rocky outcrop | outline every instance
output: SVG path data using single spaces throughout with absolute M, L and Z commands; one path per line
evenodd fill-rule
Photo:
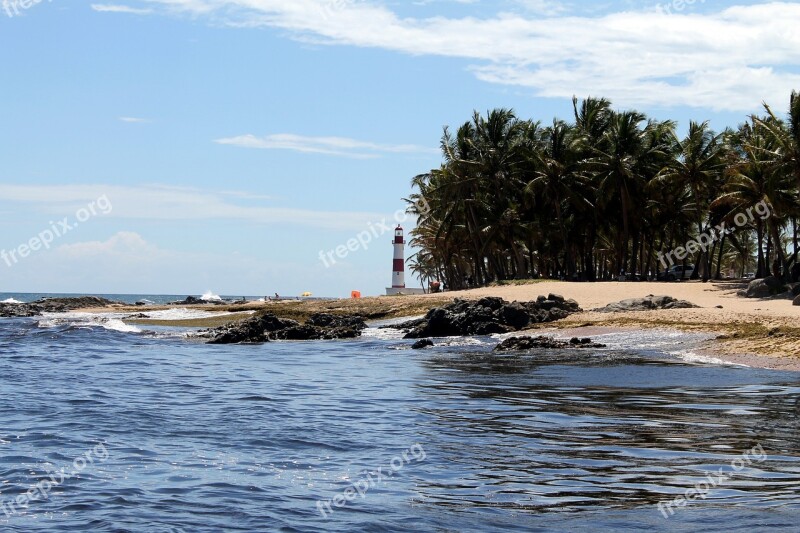
M 42 299 L 32 303 L 12 304 L 0 303 L 0 317 L 6 318 L 11 317 L 29 317 L 38 316 L 44 313 L 59 313 L 68 312 L 77 309 L 106 307 L 118 303 L 102 298 L 90 296 L 85 297 L 65 298 L 54 298 Z
M 277 340 L 327 340 L 351 338 L 359 337 L 367 325 L 361 317 L 353 316 L 347 316 L 341 317 L 322 313 L 313 315 L 303 325 L 294 320 L 279 318 L 273 314 L 268 313 L 202 332 L 201 337 L 209 338 L 208 344 L 227 344 L 262 343 Z
M 622 300 L 622 301 L 609 304 L 602 308 L 595 309 L 592 311 L 601 312 L 617 312 L 640 311 L 663 309 L 697 308 L 700 307 L 687 301 L 679 300 L 669 296 L 658 296 L 648 295 L 647 297 Z
M 581 348 L 605 348 L 606 345 L 595 343 L 589 338 L 573 338 L 568 342 L 560 341 L 550 337 L 542 336 L 533 337 L 527 336 L 511 337 L 503 341 L 492 350 L 497 352 L 514 351 L 527 351 L 535 349 L 558 349 Z
M 225 305 L 231 303 L 221 300 L 205 300 L 192 296 L 188 296 L 187 298 L 181 301 L 172 302 L 167 305 L 183 306 L 200 305 Z
M 762 279 L 756 279 L 750 282 L 746 290 L 740 295 L 750 298 L 765 298 L 786 292 L 786 288 L 782 281 L 773 276 L 769 276 Z
M 498 297 L 486 297 L 474 302 L 458 299 L 443 307 L 431 309 L 424 318 L 388 327 L 406 331 L 405 338 L 416 339 L 435 337 L 474 335 L 484 335 L 513 332 L 534 324 L 559 320 L 581 310 L 575 300 L 565 300 L 562 296 L 551 294 L 546 297 L 541 296 L 535 301 L 523 303 L 519 302 L 510 303 Z
M 433 340 L 425 338 L 427 339 L 421 339 L 414 343 L 411 347 L 414 350 L 424 349 L 430 347 L 434 346 Z

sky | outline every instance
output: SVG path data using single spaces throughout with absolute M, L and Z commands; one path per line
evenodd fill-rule
M 751 2 L 712 0 L 563 2 L 544 0 L 114 0 L 0 0 L 0 292 L 44 292 L 156 294 L 297 295 L 308 290 L 317 296 L 377 295 L 391 284 L 392 229 L 399 221 L 407 231 L 415 224 L 403 214 L 412 178 L 440 165 L 438 147 L 443 125 L 459 126 L 477 112 L 507 106 L 526 119 L 570 118 L 572 95 L 609 97 L 617 109 L 636 108 L 657 119 L 673 118 L 685 129 L 690 120 L 709 120 L 715 129 L 737 125 L 767 102 L 783 113 L 792 89 L 800 89 L 800 5 L 795 2 Z

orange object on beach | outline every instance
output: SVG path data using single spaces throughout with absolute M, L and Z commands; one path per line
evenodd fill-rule
M 351 298 L 354 299 L 359 299 L 361 298 L 361 294 L 360 291 L 352 291 L 351 294 Z

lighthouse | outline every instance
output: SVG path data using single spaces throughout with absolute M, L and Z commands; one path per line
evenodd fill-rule
M 393 263 L 392 284 L 392 289 L 405 289 L 404 268 L 405 261 L 404 248 L 404 234 L 403 229 L 399 224 L 395 230 L 395 235 L 393 243 L 394 249 Z
M 394 250 L 393 259 L 392 286 L 386 289 L 387 296 L 400 295 L 412 295 L 423 294 L 426 292 L 421 288 L 406 288 L 405 279 L 405 251 L 404 230 L 399 224 L 395 230 L 394 240 L 392 242 Z

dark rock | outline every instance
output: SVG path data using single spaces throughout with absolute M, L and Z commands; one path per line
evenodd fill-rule
M 0 317 L 31 317 L 40 315 L 43 313 L 59 313 L 68 312 L 76 309 L 105 307 L 120 303 L 102 298 L 91 296 L 83 297 L 61 298 L 50 298 L 42 299 L 32 303 L 14 304 L 10 304 L 0 303 Z
M 294 320 L 279 318 L 270 312 L 265 314 L 206 331 L 200 336 L 210 338 L 208 344 L 223 344 L 262 343 L 274 340 L 329 340 L 359 337 L 367 325 L 361 317 L 353 316 L 338 316 L 320 313 L 311 316 L 305 324 L 301 324 Z
M 556 340 L 550 337 L 540 336 L 535 337 L 525 336 L 519 337 L 511 337 L 503 341 L 495 347 L 493 351 L 499 352 L 506 351 L 526 351 L 536 349 L 558 349 L 581 348 L 605 348 L 606 346 L 602 344 L 592 342 L 590 338 L 574 338 L 567 342 Z
M 407 331 L 412 329 L 426 322 L 426 318 L 420 318 L 400 323 L 389 325 L 379 326 L 378 330 L 379 329 L 397 329 Z
M 643 298 L 628 299 L 609 304 L 602 308 L 595 309 L 592 311 L 601 312 L 616 312 L 639 311 L 662 309 L 696 308 L 700 307 L 687 301 L 680 300 L 667 296 L 656 296 L 650 295 Z
M 396 325 L 392 327 L 406 331 L 406 338 L 419 339 L 429 337 L 460 336 L 465 335 L 486 335 L 513 332 L 537 323 L 549 322 L 567 317 L 572 313 L 580 311 L 578 304 L 573 300 L 567 300 L 557 295 L 550 295 L 527 303 L 514 302 L 509 303 L 501 298 L 487 297 L 474 302 L 457 299 L 443 307 L 431 309 L 423 319 Z
M 757 279 L 750 282 L 746 291 L 745 292 L 745 296 L 749 298 L 764 298 L 784 292 L 786 288 L 781 280 L 773 276 L 769 276 L 762 279 Z
M 343 327 L 335 327 L 329 328 L 316 326 L 305 324 L 283 329 L 270 334 L 269 337 L 272 340 L 329 340 L 351 338 L 355 338 L 361 336 L 361 330 L 355 328 Z
M 421 339 L 414 343 L 411 347 L 412 349 L 416 350 L 434 346 L 434 344 L 432 340 L 428 339 Z
M 513 302 L 502 307 L 500 317 L 504 323 L 518 330 L 524 328 L 531 322 L 531 318 L 526 308 L 518 302 Z
M 358 316 L 340 316 L 324 313 L 318 313 L 313 315 L 307 320 L 306 324 L 314 326 L 332 328 L 354 328 L 358 330 L 362 330 L 368 327 L 362 317 Z
M 208 344 L 262 343 L 270 341 L 270 333 L 298 326 L 300 324 L 293 320 L 281 319 L 270 313 L 225 325 L 205 332 L 206 336 L 212 337 Z
M 480 307 L 484 307 L 493 310 L 498 310 L 506 304 L 505 300 L 499 297 L 484 297 L 475 304 Z
M 229 303 L 221 300 L 205 300 L 192 296 L 188 296 L 187 298 L 181 301 L 172 302 L 168 305 L 178 305 L 182 306 L 197 305 L 226 305 Z
M 793 303 L 794 306 L 800 306 L 800 295 L 798 295 L 798 296 L 794 298 Z
M 800 283 L 797 283 L 792 285 L 790 291 L 792 296 L 795 297 L 799 295 L 800 295 Z

